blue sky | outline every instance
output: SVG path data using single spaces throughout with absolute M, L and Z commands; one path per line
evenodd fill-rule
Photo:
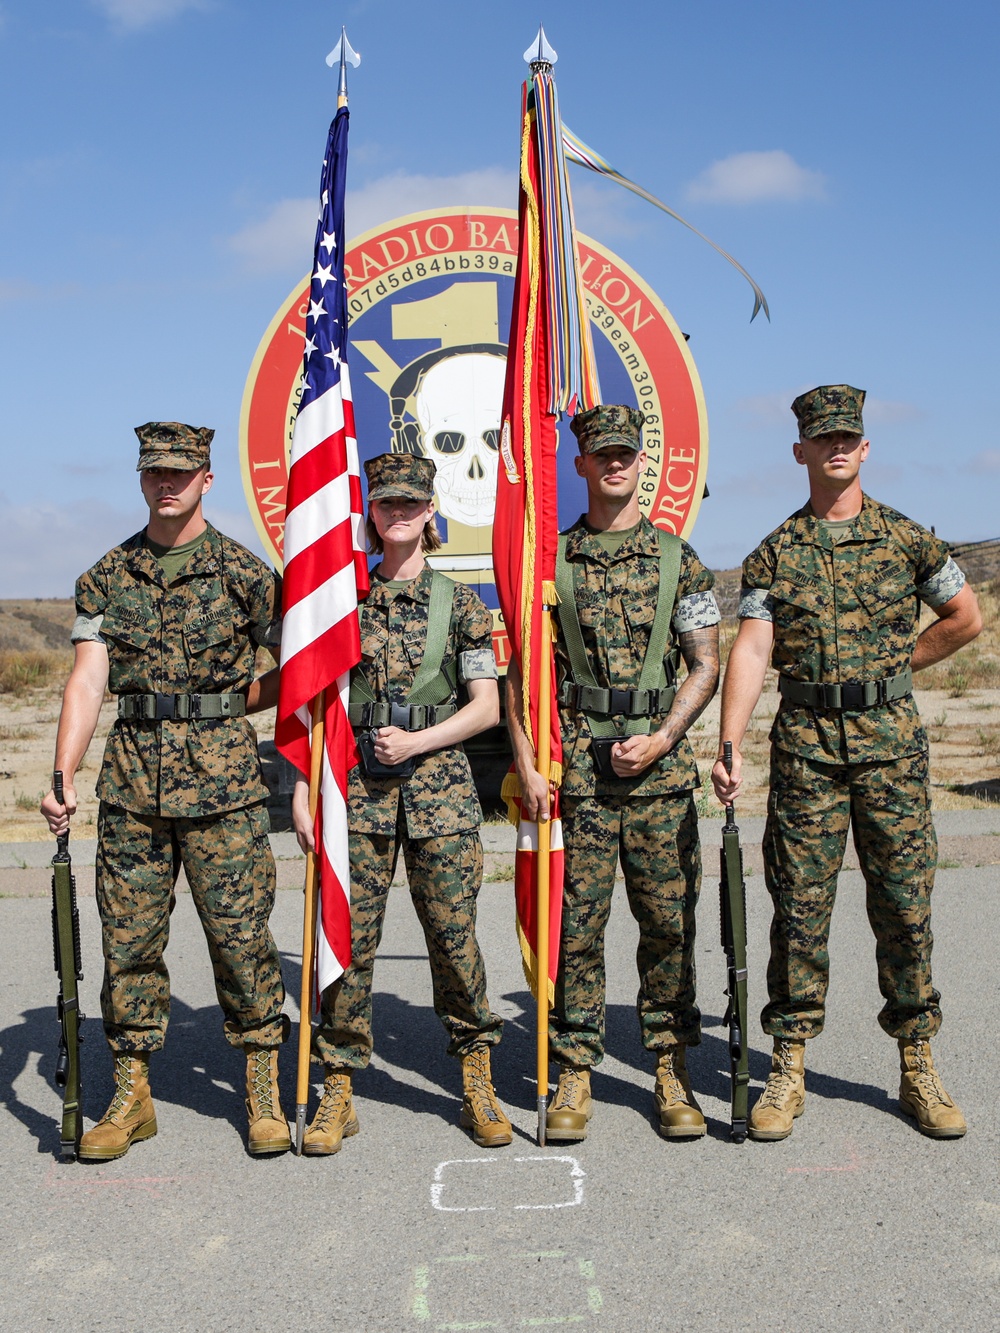
M 217 428 L 211 519 L 256 548 L 238 474 L 237 435 L 243 384 L 258 341 L 283 297 L 307 269 L 320 160 L 337 84 L 323 60 L 344 23 L 364 62 L 351 76 L 350 232 L 416 209 L 456 203 L 514 205 L 521 55 L 542 20 L 559 57 L 556 69 L 563 118 L 584 140 L 735 254 L 765 288 L 774 321 L 748 323 L 753 298 L 742 279 L 695 237 L 626 192 L 573 169 L 578 224 L 642 273 L 690 336 L 709 408 L 711 498 L 704 502 L 692 540 L 708 564 L 730 567 L 802 500 L 802 473 L 791 460 L 791 397 L 816 383 L 847 381 L 869 390 L 867 489 L 953 541 L 1000 535 L 997 418 L 997 11 L 989 3 L 851 0 L 832 5 L 740 0 L 508 3 L 295 0 L 0 0 L 0 99 L 6 132 L 0 147 L 0 596 L 70 596 L 74 575 L 142 523 L 132 426 L 168 417 Z

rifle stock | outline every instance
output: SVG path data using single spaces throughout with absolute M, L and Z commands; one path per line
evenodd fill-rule
M 60 1153 L 65 1160 L 76 1160 L 82 1129 L 80 1055 L 81 1027 L 84 1017 L 79 1008 L 78 982 L 83 976 L 75 878 L 72 873 L 68 831 L 57 838 L 57 849 L 52 861 L 52 907 L 54 962 L 59 979 L 57 1014 L 61 1029 L 55 1075 L 56 1084 L 64 1091 L 60 1136 Z M 57 770 L 53 776 L 53 791 L 60 804 L 64 804 L 63 775 Z
M 726 821 L 722 831 L 720 894 L 721 942 L 726 956 L 728 1001 L 725 1019 L 728 1035 L 731 1081 L 731 1139 L 740 1144 L 747 1138 L 749 1069 L 747 1023 L 746 897 L 739 829 L 735 822 L 734 804 L 730 802 L 725 808 Z M 723 761 L 728 773 L 732 765 L 732 743 L 724 742 Z

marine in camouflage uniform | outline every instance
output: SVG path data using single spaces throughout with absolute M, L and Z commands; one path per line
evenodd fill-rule
M 604 938 L 619 858 L 631 911 L 639 925 L 637 1009 L 644 1045 L 657 1056 L 656 1102 L 662 1134 L 673 1139 L 703 1135 L 706 1124 L 692 1093 L 686 1070 L 685 1047 L 700 1042 L 700 1016 L 695 997 L 695 915 L 701 871 L 697 816 L 692 794 L 701 784 L 686 731 L 715 691 L 718 675 L 718 610 L 713 592 L 714 578 L 687 543 L 681 543 L 679 576 L 664 656 L 665 680 L 671 681 L 679 648 L 690 674 L 674 700 L 640 718 L 612 717 L 624 741 L 626 730 L 644 733 L 644 741 L 666 734 L 668 749 L 636 772 L 602 776 L 594 765 L 591 719 L 580 706 L 559 605 L 555 643 L 563 750 L 561 798 L 565 874 L 559 965 L 550 1025 L 550 1046 L 563 1071 L 546 1120 L 546 1136 L 557 1141 L 583 1139 L 592 1110 L 588 1072 L 603 1059 L 605 1031 Z M 640 433 L 644 414 L 625 406 L 603 405 L 573 418 L 590 502 L 588 513 L 565 533 L 565 561 L 571 574 L 584 649 L 599 690 L 637 690 L 657 610 L 662 548 L 657 530 L 639 511 L 636 488 L 645 466 Z M 518 719 L 519 684 L 507 697 L 521 787 L 531 782 L 533 758 Z M 619 496 L 609 497 L 593 469 L 606 474 L 620 470 Z M 611 530 L 610 513 L 621 515 Z
M 932 984 L 930 902 L 937 854 L 928 783 L 928 745 L 911 692 L 912 667 L 930 664 L 915 657 L 921 602 L 946 617 L 970 597 L 962 574 L 944 543 L 905 516 L 863 494 L 856 473 L 867 452 L 861 414 L 864 393 L 849 386 L 820 386 L 792 404 L 801 429 L 796 456 L 809 465 L 814 500 L 824 514 L 822 464 L 841 473 L 840 488 L 855 473 L 845 518 L 819 518 L 811 500 L 764 540 L 743 564 L 740 621 L 764 623 L 773 637 L 772 665 L 778 671 L 782 701 L 772 727 L 770 785 L 764 845 L 765 879 L 774 905 L 763 1029 L 776 1040 L 772 1077 L 750 1120 L 753 1138 L 785 1138 L 804 1103 L 804 1041 L 823 1029 L 829 974 L 828 935 L 849 823 L 866 883 L 868 916 L 876 939 L 878 982 L 884 1001 L 878 1022 L 901 1046 L 904 1081 L 901 1100 L 925 1132 L 948 1138 L 964 1132 L 964 1121 L 932 1070 L 928 1043 L 941 1026 L 940 996 Z M 723 707 L 723 740 L 739 740 L 743 731 L 729 703 L 743 667 L 739 649 L 734 649 Z
M 204 522 L 200 498 L 211 479 L 209 449 L 213 431 L 167 422 L 138 427 L 143 489 L 150 507 L 151 525 L 108 553 L 77 581 L 73 640 L 81 663 L 93 662 L 118 700 L 118 717 L 109 734 L 97 787 L 100 802 L 96 886 L 106 964 L 101 999 L 106 1038 L 115 1057 L 116 1094 L 108 1115 L 82 1139 L 81 1157 L 100 1161 L 123 1154 L 132 1140 L 156 1133 L 155 1113 L 148 1095 L 148 1056 L 163 1047 L 170 1007 L 169 977 L 164 960 L 177 877 L 183 867 L 206 935 L 227 1042 L 247 1051 L 251 1153 L 282 1151 L 290 1147 L 274 1081 L 277 1048 L 287 1035 L 279 957 L 268 923 L 274 900 L 275 876 L 255 730 L 244 713 L 261 699 L 253 676 L 257 647 L 276 648 L 280 629 L 280 583 L 256 556 Z M 79 702 L 71 680 L 62 717 L 72 726 Z M 181 544 L 154 540 L 171 521 L 185 539 Z M 62 722 L 56 765 L 77 766 L 58 756 L 65 746 Z M 175 494 L 188 496 L 177 519 Z
M 407 725 L 437 744 L 417 754 L 410 775 L 372 775 L 361 763 L 349 774 L 348 805 L 351 890 L 352 961 L 344 975 L 324 992 L 313 1051 L 327 1070 L 323 1101 L 303 1141 L 306 1155 L 330 1155 L 358 1128 L 351 1093 L 351 1073 L 368 1066 L 373 1047 L 371 1024 L 373 971 L 391 882 L 402 851 L 411 897 L 427 942 L 435 1011 L 449 1036 L 448 1053 L 461 1061 L 465 1091 L 461 1119 L 482 1147 L 509 1144 L 512 1132 L 492 1090 L 488 1051 L 500 1040 L 502 1020 L 489 1009 L 484 964 L 476 937 L 476 903 L 482 880 L 481 810 L 465 750 L 437 728 L 458 725 L 468 686 L 497 680 L 490 613 L 469 586 L 455 582 L 441 669 L 452 689 L 443 691 L 440 704 L 410 713 Z M 385 560 L 373 571 L 372 590 L 360 610 L 362 660 L 352 677 L 352 701 L 352 718 L 371 755 L 388 729 L 370 711 L 382 702 L 406 702 L 428 644 L 430 601 L 435 576 L 420 552 L 439 544 L 431 519 L 434 469 L 433 460 L 407 455 L 383 455 L 367 462 L 370 513 L 379 502 L 414 509 L 411 542 L 387 541 Z M 411 562 L 390 579 L 400 545 L 413 550 Z M 495 705 L 484 725 L 497 721 L 496 690 L 485 691 Z M 376 552 L 383 545 L 374 531 Z

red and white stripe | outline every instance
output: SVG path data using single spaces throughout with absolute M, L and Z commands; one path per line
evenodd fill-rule
M 368 590 L 361 483 L 348 365 L 341 362 L 339 382 L 301 409 L 295 422 L 290 463 L 284 539 L 284 587 L 280 690 L 275 742 L 282 753 L 307 777 L 310 771 L 311 704 L 316 695 L 325 690 L 324 747 L 319 805 L 315 827 L 320 888 L 317 921 L 316 983 L 319 993 L 342 974 L 351 961 L 350 896 L 347 811 L 348 774 L 358 759 L 347 712 L 350 669 L 361 659 L 357 606 Z

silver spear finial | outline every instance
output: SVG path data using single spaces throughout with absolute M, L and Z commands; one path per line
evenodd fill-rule
M 532 73 L 545 72 L 549 71 L 558 58 L 557 52 L 550 45 L 545 35 L 544 28 L 540 26 L 536 39 L 524 53 L 523 58 L 530 66 Z
M 346 28 L 342 26 L 342 32 L 337 44 L 326 58 L 326 64 L 332 68 L 339 63 L 338 107 L 347 105 L 347 83 L 346 66 L 349 61 L 353 67 L 357 68 L 361 62 L 361 56 L 351 46 L 346 35 Z

